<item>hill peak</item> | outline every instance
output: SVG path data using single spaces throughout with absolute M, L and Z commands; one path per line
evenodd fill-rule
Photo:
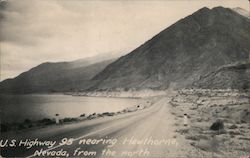
M 100 90 L 122 88 L 152 88 L 165 89 L 172 85 L 178 85 L 178 87 L 184 87 L 205 74 L 215 70 L 220 66 L 237 61 L 242 61 L 247 59 L 250 48 L 249 44 L 250 38 L 249 30 L 250 22 L 237 13 L 228 8 L 220 7 L 211 8 L 203 7 L 191 15 L 176 22 L 176 23 L 165 29 L 148 41 L 127 55 L 121 58 L 109 65 L 91 80 L 97 83 L 90 89 Z
M 221 14 L 225 14 L 229 12 L 231 12 L 233 11 L 229 8 L 225 8 L 221 6 L 217 6 L 219 7 L 215 7 L 211 9 L 210 9 L 206 7 L 204 7 L 200 9 L 193 13 L 196 14 L 219 14 L 217 13 Z
M 211 10 L 207 7 L 204 7 L 198 10 L 199 11 L 209 11 Z

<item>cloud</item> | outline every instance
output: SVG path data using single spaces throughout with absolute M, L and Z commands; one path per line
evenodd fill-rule
M 49 17 L 48 13 L 56 10 L 57 5 L 48 5 L 48 2 L 44 1 L 36 1 L 24 0 L 20 1 L 16 0 L 10 0 L 5 2 L 6 7 L 2 10 L 3 22 L 1 22 L 1 41 L 6 42 L 10 42 L 15 43 L 21 45 L 35 45 L 45 39 L 50 38 L 53 34 L 53 30 L 50 29 L 49 21 Z
M 175 22 L 180 19 L 205 6 L 212 7 L 220 5 L 228 7 L 248 7 L 248 2 L 243 0 L 235 1 L 222 0 L 218 1 L 205 0 L 201 1 L 192 1 L 188 0 L 178 1 L 158 1 L 154 0 L 150 1 L 146 0 L 132 1 L 96 1 L 86 0 L 82 1 L 78 0 L 8 0 L 0 2 L 0 30 L 1 34 L 0 38 L 1 44 L 1 80 L 6 78 L 13 77 L 43 62 L 50 61 L 66 61 L 88 57 L 109 52 L 121 52 L 128 53 L 132 50 L 151 38 L 156 34 Z

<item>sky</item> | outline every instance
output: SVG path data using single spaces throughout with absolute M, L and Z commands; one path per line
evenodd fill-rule
M 0 46 L 1 60 L 0 79 L 1 81 L 7 78 L 12 78 L 29 69 L 47 61 L 53 62 L 64 61 L 69 61 L 98 55 L 102 54 L 113 53 L 127 54 L 148 40 L 161 31 L 177 21 L 189 15 L 203 7 L 214 8 L 212 7 L 220 6 L 233 8 L 238 7 L 248 10 L 248 0 L 133 0 L 44 0 L 0 0 Z

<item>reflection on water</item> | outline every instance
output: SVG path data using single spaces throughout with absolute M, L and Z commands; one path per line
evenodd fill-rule
M 61 118 L 70 117 L 77 117 L 83 114 L 87 114 L 107 112 L 114 112 L 119 111 L 127 107 L 135 105 L 139 102 L 139 99 L 114 98 L 92 97 L 81 97 L 56 94 L 57 95 L 33 94 L 31 95 L 0 95 L 1 105 L 1 122 L 20 122 L 27 118 L 29 119 L 36 120 L 46 118 L 52 118 L 55 114 L 59 113 Z

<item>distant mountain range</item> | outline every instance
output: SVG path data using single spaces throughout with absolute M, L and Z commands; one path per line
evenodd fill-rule
M 175 88 L 181 88 L 194 85 L 209 88 L 220 87 L 225 88 L 230 86 L 236 88 L 248 87 L 248 85 L 241 85 L 233 84 L 232 82 L 242 82 L 239 76 L 243 70 L 235 67 L 221 68 L 225 65 L 249 60 L 250 46 L 250 21 L 244 10 L 238 8 L 234 9 L 230 9 L 221 7 L 217 7 L 212 9 L 207 8 L 203 8 L 170 26 L 128 54 L 116 60 L 109 60 L 92 63 L 84 60 L 80 60 L 72 62 L 50 63 L 44 63 L 20 75 L 13 79 L 6 80 L 0 83 L 0 91 L 14 93 L 50 92 L 73 91 L 78 91 L 130 89 L 166 89 L 170 87 Z M 245 75 L 243 80 L 249 79 L 249 76 Z M 220 85 L 219 82 L 227 82 Z M 247 71 L 249 73 L 248 67 L 246 63 Z M 249 84 L 249 82 L 244 82 L 244 84 Z
M 118 57 L 113 55 L 108 57 L 100 56 L 96 56 L 96 57 L 77 60 L 70 62 L 59 62 L 53 63 L 49 62 L 43 63 L 33 68 L 28 71 L 23 73 L 12 79 L 3 80 L 0 84 L 0 92 L 5 93 L 36 93 L 57 92 L 61 92 L 70 91 L 81 90 L 82 86 L 84 88 L 88 81 L 98 73 L 103 70 L 106 66 L 114 61 Z

